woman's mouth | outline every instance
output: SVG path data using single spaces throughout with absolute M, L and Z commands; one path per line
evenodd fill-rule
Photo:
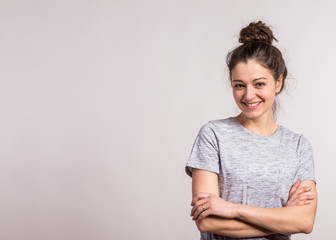
M 258 102 L 250 103 L 243 102 L 243 104 L 248 108 L 246 109 L 252 110 L 256 109 L 262 102 L 262 101 Z

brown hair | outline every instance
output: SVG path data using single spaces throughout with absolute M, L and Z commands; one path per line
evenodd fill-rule
M 284 86 L 287 75 L 287 69 L 282 54 L 279 49 L 272 45 L 273 40 L 278 41 L 274 36 L 271 30 L 265 23 L 259 21 L 257 22 L 253 22 L 241 30 L 240 33 L 239 42 L 243 44 L 237 47 L 227 54 L 227 65 L 229 69 L 230 79 L 232 71 L 237 64 L 241 62 L 247 63 L 249 59 L 250 60 L 255 60 L 264 67 L 270 70 L 275 80 L 277 80 L 282 76 L 282 86 L 279 92 L 280 93 Z

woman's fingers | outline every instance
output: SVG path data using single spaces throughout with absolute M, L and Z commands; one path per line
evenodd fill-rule
M 211 194 L 207 193 L 200 193 L 196 195 L 193 199 L 191 203 L 191 206 L 194 206 L 196 202 L 204 198 L 206 198 Z
M 313 195 L 303 195 L 301 196 L 300 196 L 296 199 L 298 199 L 298 202 L 307 200 L 311 200 L 310 201 L 314 199 L 316 197 Z
M 307 192 L 311 190 L 311 187 L 309 186 L 305 186 L 303 187 L 302 187 L 296 190 L 295 194 L 297 195 L 301 195 L 302 193 Z
M 307 205 L 311 203 L 311 201 L 309 200 L 305 200 L 297 202 L 296 206 L 297 205 Z
M 315 197 L 314 195 L 300 195 L 298 196 L 290 201 L 287 201 L 289 202 L 285 205 L 287 206 L 304 205 L 310 204 L 311 202 Z
M 292 194 L 291 196 L 290 194 L 290 198 L 294 198 L 293 199 L 301 195 L 302 194 L 311 190 L 311 187 L 307 186 L 306 186 L 299 188 L 295 190 Z
M 302 195 L 302 194 L 310 191 L 311 189 L 311 187 L 310 186 L 306 186 L 299 188 L 295 187 L 298 182 L 298 180 L 293 186 L 290 192 L 289 198 L 286 204 L 286 206 L 293 206 L 297 204 L 301 200 L 297 199 L 300 196 L 308 196 L 306 195 Z M 295 189 L 293 192 L 292 189 Z
M 300 180 L 297 180 L 293 185 L 290 190 L 289 195 L 291 195 L 296 191 L 300 184 Z
M 203 218 L 209 215 L 210 213 L 210 205 L 211 205 L 209 201 L 211 199 L 212 195 L 213 194 L 205 193 L 201 193 L 197 195 L 196 195 L 192 201 L 192 205 L 193 207 L 190 214 L 193 218 L 191 219 L 195 220 L 199 219 L 200 216 L 203 216 L 200 218 Z
M 202 210 L 202 206 L 208 201 L 206 199 L 202 199 L 198 201 L 194 204 L 194 205 L 191 211 L 191 214 L 189 215 L 193 216 L 194 215 L 196 210 L 197 210 L 200 206 Z
M 210 215 L 214 215 L 226 218 L 235 218 L 237 214 L 237 204 L 234 204 L 224 200 L 217 195 L 213 194 L 200 194 L 195 197 L 193 201 L 193 207 L 191 211 L 191 215 L 193 220 L 197 220 L 202 219 Z
M 193 215 L 193 220 L 197 221 L 202 219 L 209 215 L 210 215 L 210 211 L 209 207 L 206 203 L 204 204 L 199 206 L 195 212 L 194 217 Z

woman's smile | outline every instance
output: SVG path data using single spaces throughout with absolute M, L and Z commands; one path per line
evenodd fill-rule
M 263 102 L 261 101 L 257 102 L 253 102 L 251 103 L 243 102 L 244 105 L 245 103 L 246 108 L 250 110 L 254 110 L 258 108 L 258 106 Z

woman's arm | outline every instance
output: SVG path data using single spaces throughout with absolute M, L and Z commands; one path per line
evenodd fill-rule
M 196 221 L 196 225 L 201 232 L 211 232 L 222 235 L 233 237 L 253 237 L 264 236 L 272 234 L 271 231 L 254 225 L 249 223 L 234 219 L 227 219 L 214 216 L 208 216 L 200 221 Z M 193 198 L 202 193 L 211 193 L 217 196 L 219 195 L 218 184 L 218 175 L 215 173 L 207 171 L 197 169 L 193 169 L 192 176 L 192 188 Z
M 196 221 L 198 229 L 202 232 L 210 232 L 231 237 L 241 238 L 258 237 L 274 234 L 274 232 L 266 229 L 240 220 L 234 219 L 228 219 L 222 218 L 215 216 L 208 216 L 200 221 Z
M 215 209 L 213 206 L 211 215 L 209 214 L 205 217 L 200 217 L 196 222 L 198 229 L 202 232 L 212 232 L 217 234 L 235 237 L 256 237 L 269 235 L 279 231 L 270 230 L 266 227 L 262 227 L 262 225 L 257 225 L 253 222 L 248 221 L 244 221 L 243 217 L 240 219 L 229 219 L 213 215 L 219 215 L 214 213 Z M 196 201 L 197 197 L 202 195 L 202 193 L 209 193 L 217 197 L 217 201 L 229 203 L 218 197 L 218 175 L 208 171 L 194 169 L 192 177 L 193 181 L 192 187 L 194 199 L 192 203 L 194 207 L 191 215 L 198 215 L 197 209 L 201 212 L 203 211 L 202 206 L 207 200 Z M 313 198 L 315 197 L 306 193 L 311 190 L 309 187 L 299 187 L 300 182 L 295 183 L 290 192 L 290 198 L 288 201 L 286 206 L 302 205 L 309 204 Z
M 310 193 L 305 192 L 300 196 L 303 198 L 309 199 L 309 204 L 303 205 L 288 206 L 281 208 L 264 208 L 242 205 L 231 203 L 224 200 L 218 197 L 218 194 L 200 193 L 195 196 L 192 203 L 193 207 L 192 214 L 197 221 L 200 229 L 205 230 L 204 226 L 209 226 L 203 223 L 205 218 L 211 215 L 215 215 L 222 218 L 237 219 L 260 227 L 275 233 L 291 234 L 296 233 L 310 233 L 312 230 L 315 218 L 317 202 L 315 195 L 317 196 L 314 181 L 302 181 L 299 188 L 305 187 L 311 188 Z
M 285 234 L 304 233 L 310 233 L 313 229 L 315 219 L 317 204 L 317 197 L 314 198 L 309 205 L 295 206 L 279 208 L 271 208 L 271 209 L 240 205 L 237 205 L 236 211 L 234 217 L 248 222 L 268 229 L 272 231 L 281 233 Z M 314 181 L 302 181 L 300 186 L 308 186 L 312 188 L 311 193 L 317 196 L 316 190 Z

